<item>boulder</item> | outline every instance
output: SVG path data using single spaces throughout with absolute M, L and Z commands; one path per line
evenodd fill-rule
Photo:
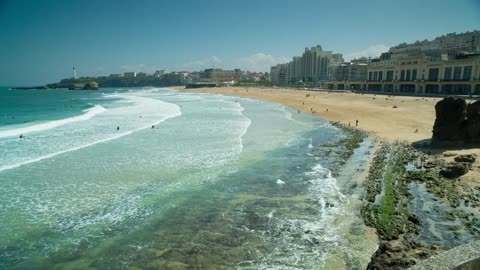
M 446 166 L 446 167 L 441 170 L 440 169 L 440 174 L 444 177 L 451 179 L 454 179 L 459 177 L 469 172 L 470 166 L 468 163 L 451 163 Z
M 92 81 L 85 83 L 85 84 L 82 89 L 83 90 L 98 90 L 99 87 L 97 82 L 93 81 Z
M 440 101 L 435 105 L 436 119 L 433 128 L 432 144 L 437 145 L 442 145 L 442 143 L 469 144 L 480 144 L 480 100 L 470 104 L 466 103 L 465 99 L 449 97 Z
M 474 163 L 477 157 L 477 155 L 473 154 L 463 154 L 465 155 L 461 155 L 454 157 L 454 160 L 457 162 L 459 162 Z
M 465 100 L 461 98 L 448 97 L 440 101 L 435 105 L 436 117 L 434 124 L 433 131 L 433 135 L 432 140 L 437 141 L 459 141 L 463 140 L 464 136 L 463 131 L 462 133 L 464 123 L 466 116 L 467 104 Z

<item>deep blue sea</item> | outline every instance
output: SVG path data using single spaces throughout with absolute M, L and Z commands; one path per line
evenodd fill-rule
M 366 227 L 358 216 L 358 196 L 350 188 L 357 168 L 366 165 L 371 142 L 367 139 L 340 172 L 332 172 L 332 158 L 324 155 L 321 145 L 334 143 L 345 136 L 343 132 L 320 118 L 298 112 L 282 105 L 220 95 L 184 93 L 169 89 L 148 88 L 102 89 L 98 91 L 38 90 L 12 90 L 0 87 L 0 269 L 364 269 L 377 245 L 374 233 Z

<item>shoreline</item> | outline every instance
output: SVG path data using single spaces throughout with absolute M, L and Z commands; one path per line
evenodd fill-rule
M 420 151 L 411 146 L 428 144 L 435 119 L 435 105 L 441 98 L 402 97 L 378 96 L 371 94 L 303 91 L 274 88 L 254 88 L 232 87 L 185 89 L 174 87 L 173 89 L 185 92 L 218 94 L 249 98 L 281 104 L 321 117 L 342 128 L 365 132 L 373 137 L 376 150 L 372 154 L 374 158 L 369 162 L 367 176 L 362 176 L 361 184 L 365 189 L 360 215 L 367 226 L 374 228 L 379 239 L 378 249 L 372 256 L 367 269 L 405 269 L 464 242 L 468 243 L 480 236 L 480 216 L 480 211 L 475 215 L 470 208 L 480 206 L 480 168 L 480 159 L 475 159 L 469 166 L 469 171 L 465 174 L 452 179 L 440 176 L 440 172 L 452 164 L 457 163 L 453 157 L 464 155 L 480 156 L 480 149 L 426 149 Z M 437 240 L 421 240 L 432 233 L 425 227 L 438 225 L 444 223 L 448 224 Z M 424 211 L 418 204 L 419 200 L 430 205 L 431 209 Z M 354 125 L 357 118 L 359 122 L 358 128 Z
M 338 92 L 295 90 L 277 88 L 235 87 L 223 87 L 186 89 L 182 87 L 170 87 L 173 89 L 184 92 L 199 93 L 209 93 L 250 98 L 282 104 L 313 115 L 318 115 L 327 120 L 360 129 L 389 142 L 404 141 L 411 143 L 422 143 L 427 142 L 431 139 L 433 123 L 435 119 L 435 104 L 442 98 L 432 98 L 401 96 L 383 96 L 372 94 L 362 94 L 347 92 Z M 358 119 L 358 128 L 355 124 Z

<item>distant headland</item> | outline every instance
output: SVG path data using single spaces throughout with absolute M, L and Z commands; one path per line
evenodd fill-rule
M 27 90 L 28 89 L 37 89 L 41 90 L 52 89 L 86 90 L 98 90 L 99 88 L 112 87 L 137 87 L 152 86 L 156 87 L 177 86 L 186 85 L 181 74 L 170 73 L 159 76 L 152 75 L 128 76 L 117 76 L 113 74 L 109 76 L 93 77 L 67 78 L 59 82 L 38 86 L 14 87 L 13 89 Z

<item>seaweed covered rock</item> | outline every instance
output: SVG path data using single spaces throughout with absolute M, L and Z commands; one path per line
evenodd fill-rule
M 451 179 L 457 178 L 467 173 L 469 173 L 468 172 L 470 168 L 469 164 L 465 163 L 450 163 L 444 168 L 440 171 L 440 174 L 444 177 Z
M 459 162 L 474 163 L 477 157 L 477 155 L 475 154 L 462 154 L 464 155 L 459 155 L 453 158 L 457 162 Z

